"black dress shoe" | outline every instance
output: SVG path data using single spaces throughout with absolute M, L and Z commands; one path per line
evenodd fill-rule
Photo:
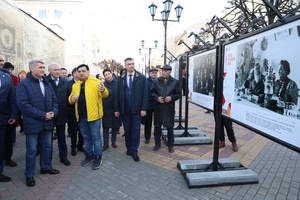
M 7 165 L 11 167 L 16 167 L 17 165 L 17 163 L 11 160 L 7 161 L 5 161 L 5 165 Z
M 140 160 L 140 159 L 137 154 L 133 155 L 132 156 L 135 162 L 139 162 Z
M 71 165 L 70 161 L 66 158 L 64 159 L 60 159 L 60 162 L 67 166 L 70 166 Z
M 26 184 L 28 187 L 32 187 L 35 186 L 35 181 L 33 177 L 26 177 Z
M 127 150 L 126 153 L 126 155 L 130 156 L 131 154 L 129 150 Z
M 1 172 L 0 175 L 0 182 L 10 182 L 11 180 L 11 178 L 2 174 Z
M 149 144 L 149 140 L 145 140 L 145 144 Z
M 77 148 L 77 151 L 85 152 L 85 148 L 83 147 L 79 148 Z
M 74 156 L 76 156 L 77 153 L 76 148 L 73 148 L 71 151 L 71 155 Z
M 42 170 L 41 168 L 40 173 L 43 174 L 53 174 L 51 175 L 55 174 L 59 174 L 60 172 L 61 171 L 51 168 L 47 170 Z

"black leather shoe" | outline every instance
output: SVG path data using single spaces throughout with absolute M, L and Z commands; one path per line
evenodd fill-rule
M 168 147 L 168 149 L 169 153 L 173 153 L 174 152 L 174 148 L 172 147 Z
M 0 182 L 10 182 L 11 180 L 11 178 L 2 174 L 1 172 L 0 175 Z
M 11 167 L 16 167 L 17 165 L 17 163 L 11 160 L 7 161 L 5 161 L 5 165 L 7 165 Z
M 149 140 L 145 140 L 145 144 L 149 144 Z
M 66 158 L 64 159 L 60 159 L 60 162 L 67 166 L 70 166 L 71 165 L 70 161 Z
M 26 184 L 28 187 L 32 187 L 35 186 L 35 181 L 33 177 L 26 177 Z
M 129 150 L 127 150 L 126 153 L 126 155 L 130 156 L 131 154 Z
M 55 174 L 59 174 L 60 172 L 61 171 L 51 168 L 47 170 L 42 170 L 41 168 L 40 173 L 43 174 L 53 174 L 51 175 Z
M 71 151 L 71 155 L 74 156 L 76 156 L 77 153 L 76 148 L 73 148 Z
M 85 148 L 83 147 L 79 148 L 77 148 L 77 151 L 85 152 Z
M 160 146 L 154 146 L 153 149 L 153 151 L 158 151 L 160 148 Z
M 139 162 L 140 160 L 140 159 L 137 154 L 133 155 L 132 156 L 135 162 Z

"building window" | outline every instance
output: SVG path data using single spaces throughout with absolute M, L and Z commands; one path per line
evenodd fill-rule
M 62 11 L 60 10 L 56 10 L 54 11 L 55 13 L 55 18 L 57 18 L 61 19 L 62 17 Z
M 39 18 L 46 18 L 46 10 L 39 10 Z

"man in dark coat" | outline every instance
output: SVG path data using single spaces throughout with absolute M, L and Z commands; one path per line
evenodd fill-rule
M 144 126 L 144 132 L 145 140 L 145 144 L 148 144 L 151 138 L 151 134 L 153 118 L 154 106 L 155 100 L 153 96 L 150 94 L 154 79 L 156 79 L 158 74 L 158 69 L 154 67 L 149 70 L 149 77 L 147 78 L 148 96 L 148 107 L 146 113 L 146 117 L 145 115 L 142 119 L 142 123 Z
M 3 159 L 4 161 L 5 145 L 5 139 L 8 127 L 15 123 L 17 116 L 17 112 L 18 112 L 16 103 L 16 99 L 15 94 L 13 89 L 12 80 L 10 76 L 6 73 L 5 73 L 0 70 L 0 96 L 1 96 L 0 101 L 0 182 L 7 182 L 11 181 L 11 178 L 2 174 L 4 166 Z M 0 69 L 2 68 L 4 62 L 4 58 L 0 53 Z
M 51 62 L 48 66 L 49 75 L 45 78 L 46 81 L 50 83 L 55 94 L 57 99 L 58 108 L 59 110 L 57 116 L 55 116 L 54 121 L 54 125 L 56 129 L 57 140 L 58 142 L 59 154 L 60 162 L 67 166 L 71 165 L 70 161 L 67 158 L 67 153 L 68 155 L 67 149 L 65 132 L 67 120 L 68 102 L 68 96 L 67 92 L 68 86 L 68 81 L 67 79 L 62 77 L 61 74 L 61 68 L 59 64 L 54 62 Z
M 68 129 L 68 133 L 70 134 L 71 138 L 71 155 L 74 156 L 78 153 L 76 152 L 79 151 L 84 152 L 85 150 L 83 146 L 84 143 L 83 140 L 82 134 L 81 134 L 78 122 L 76 118 L 75 109 L 75 105 L 73 104 L 68 104 Z M 75 67 L 72 71 L 72 73 L 73 79 L 68 82 L 67 95 L 69 97 L 72 91 L 72 87 L 74 83 L 76 83 L 79 79 L 79 77 L 77 67 Z
M 148 104 L 148 92 L 146 82 L 146 77 L 137 71 L 135 69 L 134 60 L 131 58 L 125 58 L 125 68 L 127 69 L 122 71 L 120 76 L 117 81 L 117 84 L 115 92 L 116 96 L 114 102 L 114 113 L 116 117 L 121 117 L 123 124 L 125 135 L 126 146 L 127 150 L 126 154 L 133 157 L 134 161 L 139 162 L 140 160 L 138 156 L 138 150 L 140 139 L 140 134 L 141 118 L 146 115 L 146 112 Z
M 23 115 L 24 127 L 24 132 L 26 136 L 26 166 L 25 173 L 27 186 L 31 187 L 35 185 L 34 177 L 36 166 L 36 158 L 37 146 L 39 138 L 41 142 L 40 160 L 41 174 L 56 174 L 61 173 L 57 170 L 52 168 L 51 162 L 52 156 L 52 136 L 54 117 L 58 112 L 58 107 L 56 97 L 50 84 L 44 80 L 45 66 L 42 61 L 34 60 L 29 62 L 30 73 L 28 77 L 19 83 L 17 90 L 17 104 Z
M 175 106 L 175 102 L 180 98 L 181 94 L 179 87 L 179 81 L 176 79 L 170 76 L 171 71 L 172 67 L 168 65 L 164 65 L 161 69 L 162 69 L 162 76 L 154 80 L 153 86 L 151 90 L 151 93 L 156 101 L 154 108 L 154 120 L 155 128 L 154 132 L 155 140 L 155 145 L 152 151 L 157 151 L 161 146 L 161 136 L 162 130 L 161 126 L 167 127 L 168 143 L 168 149 L 170 153 L 174 153 L 173 143 L 174 145 L 174 130 Z
M 111 143 L 113 148 L 117 148 L 116 141 L 116 136 L 121 126 L 121 119 L 118 117 L 114 116 L 114 100 L 116 95 L 115 92 L 115 87 L 117 83 L 117 81 L 114 77 L 112 72 L 108 69 L 106 69 L 102 71 L 105 80 L 104 84 L 106 88 L 107 88 L 109 92 L 109 96 L 107 98 L 103 99 L 103 110 L 104 114 L 102 119 L 103 133 L 103 146 L 102 151 L 104 151 L 109 148 L 109 132 L 111 128 Z

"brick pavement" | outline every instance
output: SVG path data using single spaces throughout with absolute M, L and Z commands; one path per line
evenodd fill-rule
M 228 142 L 225 148 L 220 149 L 220 157 L 233 157 L 239 159 L 243 165 L 258 174 L 259 184 L 200 188 L 188 189 L 187 183 L 177 167 L 178 160 L 205 159 L 213 157 L 213 145 L 192 145 L 176 146 L 173 154 L 169 154 L 165 145 L 157 152 L 151 151 L 154 144 L 153 138 L 148 145 L 144 144 L 143 130 L 141 136 L 141 142 L 139 150 L 141 160 L 138 164 L 130 157 L 125 154 L 124 138 L 119 135 L 117 139 L 118 149 L 110 148 L 104 152 L 102 166 L 99 170 L 93 171 L 90 166 L 81 167 L 80 163 L 85 156 L 80 152 L 74 157 L 70 155 L 68 157 L 73 165 L 67 167 L 59 162 L 57 147 L 57 141 L 54 142 L 53 167 L 61 171 L 60 175 L 39 175 L 39 167 L 37 159 L 36 187 L 28 188 L 25 183 L 25 178 L 23 174 L 25 167 L 25 136 L 17 133 L 17 143 L 14 149 L 13 160 L 17 162 L 18 166 L 14 168 L 5 166 L 4 173 L 14 180 L 9 183 L 0 183 L 0 199 L 47 199 L 51 200 L 60 199 L 162 199 L 232 199 L 242 199 L 246 200 L 255 199 L 300 199 L 300 158 L 299 154 L 288 149 L 234 123 L 234 128 L 238 143 L 239 151 L 235 153 L 231 150 L 231 146 Z M 204 114 L 205 110 L 190 103 L 189 124 L 196 126 L 214 140 L 214 123 L 213 114 Z M 70 143 L 70 139 L 66 140 Z

